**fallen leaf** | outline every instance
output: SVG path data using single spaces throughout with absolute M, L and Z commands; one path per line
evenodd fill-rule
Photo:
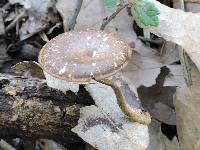
M 161 123 L 155 120 L 152 120 L 152 122 L 149 127 L 150 139 L 150 143 L 148 148 L 146 149 L 149 150 L 181 150 L 179 145 L 179 141 L 178 141 L 177 137 L 173 137 L 173 139 L 172 140 L 168 139 L 168 137 L 163 134 L 161 130 Z
M 199 104 L 200 96 L 200 91 L 199 87 L 200 83 L 200 79 L 199 72 L 197 68 L 193 66 L 192 69 L 192 73 L 194 74 L 193 79 L 193 85 L 189 87 L 185 87 L 177 88 L 177 91 L 174 97 L 174 101 L 176 113 L 177 125 L 177 131 L 179 136 L 179 140 L 180 144 L 183 149 L 184 150 L 199 150 L 200 148 L 199 142 L 200 138 L 200 131 L 199 124 L 200 120 L 199 113 L 200 102 Z
M 167 66 L 170 70 L 170 76 L 167 76 L 164 86 L 177 86 L 182 87 L 186 86 L 183 74 L 181 65 L 173 65 L 163 64 L 159 55 L 156 51 L 146 47 L 142 46 L 137 49 L 138 50 L 134 52 L 132 57 L 129 61 L 129 62 L 128 66 L 121 71 L 122 78 L 130 85 L 135 85 L 136 89 L 137 88 L 142 85 L 146 86 L 148 87 L 153 85 L 156 83 L 155 79 L 160 73 L 160 68 L 164 66 Z
M 55 3 L 55 1 L 53 0 L 17 0 L 9 0 L 10 3 L 13 4 L 19 3 L 20 4 L 26 9 L 26 12 L 28 16 L 28 18 L 22 25 L 19 32 L 20 36 L 20 40 L 23 40 L 30 36 L 27 35 L 34 33 L 39 30 L 43 27 L 47 25 L 48 21 L 47 19 L 48 13 L 50 8 L 53 8 L 53 6 Z
M 175 9 L 170 8 L 166 6 L 155 0 L 148 0 L 153 3 L 154 3 L 156 7 L 159 11 L 160 13 L 158 17 L 159 19 L 159 23 L 157 27 L 153 27 L 147 26 L 149 27 L 141 26 L 145 28 L 146 28 L 151 32 L 157 35 L 162 37 L 168 41 L 171 41 L 183 47 L 191 59 L 196 65 L 199 70 L 200 68 L 200 63 L 199 59 L 200 53 L 200 49 L 199 45 L 200 41 L 200 28 L 198 27 L 200 22 L 200 13 L 197 13 L 185 12 L 181 10 Z
M 80 113 L 80 118 L 76 127 L 71 130 L 78 134 L 82 139 L 90 144 L 94 147 L 100 150 L 131 150 L 129 149 L 136 150 L 144 150 L 148 147 L 149 139 L 148 129 L 147 125 L 139 124 L 140 123 L 130 121 L 122 112 L 118 105 L 114 92 L 111 87 L 96 82 L 89 84 L 86 88 L 90 93 L 94 100 L 96 105 L 88 106 L 81 108 Z

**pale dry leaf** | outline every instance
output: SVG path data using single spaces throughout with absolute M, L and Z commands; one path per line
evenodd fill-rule
M 22 40 L 26 39 L 28 34 L 34 33 L 39 30 L 47 24 L 48 22 L 47 18 L 48 12 L 49 9 L 52 8 L 55 2 L 54 0 L 10 0 L 8 1 L 12 4 L 18 3 L 22 5 L 26 10 L 27 16 L 28 14 L 28 19 L 23 23 L 20 29 L 20 39 Z
M 150 143 L 148 148 L 146 149 L 149 150 L 181 150 L 179 145 L 179 141 L 178 141 L 177 137 L 175 137 L 171 140 L 167 139 L 169 138 L 163 134 L 161 130 L 161 123 L 155 120 L 152 120 L 152 122 L 149 127 L 150 137 Z
M 89 28 L 92 29 L 100 29 L 100 27 L 103 21 L 103 19 L 111 15 L 116 9 L 116 7 L 111 8 L 107 8 L 104 4 L 102 0 L 84 0 L 79 14 L 77 18 L 77 22 L 75 28 L 76 30 Z M 132 21 L 133 21 L 132 17 L 128 15 L 126 9 L 124 9 L 108 24 L 105 30 L 107 31 L 111 31 L 117 33 L 122 37 L 126 38 L 129 42 L 136 40 L 136 37 L 134 32 L 132 29 Z M 66 1 L 64 0 L 58 0 L 56 6 L 57 9 L 60 13 L 63 19 L 63 24 L 66 24 L 67 20 L 73 11 L 75 7 L 76 3 L 76 0 L 69 0 L 69 1 L 66 6 Z
M 67 0 L 69 1 L 63 0 L 57 0 L 56 7 L 62 18 L 64 27 L 65 29 L 67 24 L 68 19 L 72 13 L 73 13 L 76 6 L 77 0 Z
M 200 53 L 200 30 L 199 26 L 200 22 L 200 13 L 183 12 L 182 10 L 173 9 L 166 6 L 155 0 L 150 0 L 148 1 L 153 2 L 158 9 L 160 13 L 158 16 L 159 20 L 159 25 L 156 27 L 144 27 L 147 28 L 153 33 L 164 38 L 169 41 L 171 41 L 183 47 L 186 51 L 190 57 L 192 61 L 196 64 L 197 68 L 200 69 L 200 59 L 199 61 Z
M 170 76 L 167 77 L 164 86 L 179 86 L 181 87 L 186 86 L 183 74 L 181 65 L 171 65 L 163 64 L 160 57 L 158 53 L 151 49 L 143 46 L 142 47 L 137 49 L 137 52 L 134 52 L 132 57 L 129 61 L 129 63 L 127 67 L 123 69 L 121 74 L 123 79 L 130 85 L 135 85 L 136 89 L 137 88 L 142 85 L 150 87 L 156 83 L 155 78 L 159 75 L 161 67 L 166 66 L 170 69 Z
M 180 54 L 179 49 L 180 49 L 177 44 L 174 44 L 176 43 L 166 41 L 163 46 L 162 48 L 161 59 L 163 63 L 171 65 L 169 64 L 172 64 L 178 62 L 180 59 Z
M 199 149 L 200 131 L 199 125 L 200 121 L 199 112 L 200 102 L 199 104 L 200 97 L 200 85 L 200 75 L 198 69 L 194 67 L 192 68 L 193 80 L 193 85 L 189 87 L 187 87 L 177 88 L 177 91 L 174 98 L 174 102 L 175 106 L 177 123 L 177 130 L 179 137 L 179 141 L 182 149 L 185 150 L 197 150 Z
M 94 81 L 95 82 L 86 86 L 87 91 L 88 90 L 95 101 L 96 106 L 93 105 L 82 108 L 81 107 L 80 118 L 76 127 L 71 130 L 76 133 L 84 140 L 90 144 L 94 147 L 100 150 L 144 150 L 148 147 L 149 139 L 148 129 L 147 125 L 139 124 L 140 123 L 130 121 L 122 112 L 118 105 L 114 92 L 111 87 L 104 85 Z

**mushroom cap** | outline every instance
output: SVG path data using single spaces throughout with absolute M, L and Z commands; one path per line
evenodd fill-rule
M 70 82 L 83 83 L 88 83 L 91 79 L 100 80 L 110 76 L 114 74 L 127 65 L 128 58 L 132 55 L 132 50 L 128 44 L 113 33 L 108 33 L 103 31 L 89 30 L 85 30 L 83 31 L 72 31 L 61 34 L 51 40 L 44 45 L 40 52 L 39 57 L 39 62 L 45 72 L 55 77 L 56 78 Z

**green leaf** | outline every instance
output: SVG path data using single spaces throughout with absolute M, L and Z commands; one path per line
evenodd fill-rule
M 117 5 L 118 0 L 104 0 L 104 4 L 108 7 L 113 7 Z
M 132 13 L 135 17 L 137 23 L 140 24 L 144 25 L 145 26 L 158 26 L 159 22 L 158 16 L 156 15 L 159 15 L 159 11 L 155 6 L 154 4 L 145 0 L 140 0 L 142 1 L 139 1 L 135 4 L 133 5 L 131 9 Z
M 157 11 L 147 11 L 147 15 L 150 16 L 155 16 L 159 14 Z

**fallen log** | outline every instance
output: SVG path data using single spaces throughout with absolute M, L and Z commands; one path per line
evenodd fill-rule
M 40 79 L 30 77 L 26 78 L 26 77 L 10 75 L 0 74 L 0 138 L 14 138 L 19 137 L 23 139 L 30 139 L 32 140 L 42 138 L 46 138 L 61 142 L 75 142 L 80 140 L 76 134 L 72 133 L 71 129 L 76 125 L 79 118 L 79 107 L 87 105 L 92 104 L 92 99 L 86 91 L 82 87 L 77 94 L 70 92 L 64 93 L 50 88 L 45 85 L 45 81 Z

